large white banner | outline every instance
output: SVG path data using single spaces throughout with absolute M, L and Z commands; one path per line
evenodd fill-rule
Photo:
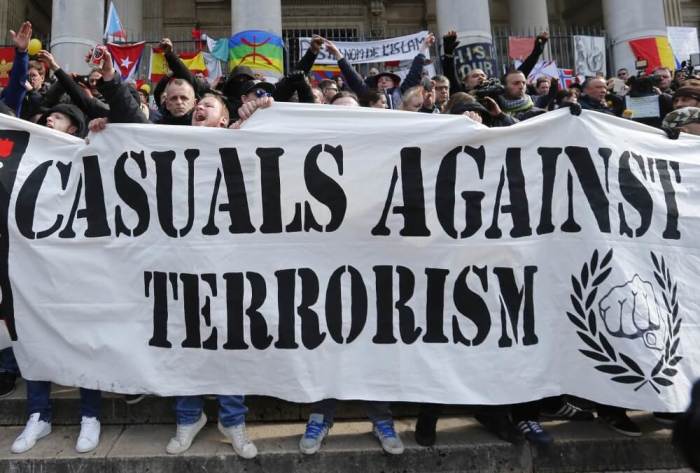
M 374 41 L 338 41 L 334 43 L 339 50 L 350 64 L 375 63 L 382 62 L 411 60 L 419 53 L 422 41 L 429 34 L 426 30 L 414 34 Z M 323 48 L 316 58 L 315 64 L 337 64 L 337 60 Z M 300 57 L 304 55 L 309 47 L 312 38 L 299 38 Z M 425 56 L 430 57 L 428 51 Z
M 166 395 L 243 393 L 268 395 L 296 401 L 336 398 L 476 404 L 507 404 L 566 393 L 613 405 L 659 411 L 684 409 L 700 365 L 698 271 L 700 265 L 699 138 L 686 135 L 672 141 L 657 129 L 590 111 L 574 117 L 567 110 L 555 111 L 508 128 L 487 129 L 462 117 L 297 104 L 279 104 L 256 113 L 242 130 L 115 124 L 84 142 L 26 122 L 0 116 L 0 182 L 12 195 L 1 194 L 3 246 L 9 230 L 9 286 L 2 284 L 2 311 L 16 334 L 15 350 L 24 377 L 119 392 L 147 392 Z

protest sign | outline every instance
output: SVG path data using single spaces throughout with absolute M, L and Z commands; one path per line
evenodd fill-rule
M 675 58 L 679 66 L 681 62 L 689 60 L 692 54 L 700 53 L 700 47 L 698 39 L 698 31 L 696 27 L 667 27 L 667 33 L 669 42 Z
M 277 103 L 257 113 L 239 130 L 114 124 L 85 142 L 21 120 L 0 117 L 1 236 L 12 289 L 3 281 L 1 312 L 13 328 L 15 352 L 24 377 L 119 392 L 149 392 L 161 395 L 260 394 L 301 402 L 330 398 L 474 404 L 511 404 L 566 393 L 604 403 L 654 411 L 681 411 L 687 404 L 691 383 L 700 373 L 700 319 L 696 286 L 700 224 L 695 184 L 700 178 L 697 136 L 669 140 L 662 131 L 599 113 L 559 110 L 511 127 L 489 129 L 458 116 Z
M 375 63 L 394 61 L 411 60 L 419 53 L 422 41 L 429 34 L 426 30 L 414 34 L 374 41 L 338 41 L 334 43 L 341 53 L 350 64 Z M 322 48 L 316 59 L 315 64 L 337 64 L 335 57 Z M 312 38 L 299 38 L 300 57 L 305 54 Z M 429 53 L 425 56 L 429 57 Z
M 454 56 L 456 70 L 460 77 L 465 77 L 471 70 L 478 69 L 482 69 L 490 78 L 498 75 L 496 63 L 496 58 L 493 47 L 490 43 L 471 43 L 471 44 L 460 46 L 455 49 Z
M 605 76 L 606 68 L 606 62 L 605 37 L 585 36 L 573 35 L 575 67 L 577 74 L 589 77 L 594 77 L 598 74 Z

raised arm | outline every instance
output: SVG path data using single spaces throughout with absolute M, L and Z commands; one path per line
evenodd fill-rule
M 525 76 L 527 78 L 537 63 L 540 57 L 544 50 L 544 47 L 547 42 L 549 38 L 548 32 L 542 32 L 536 37 L 533 49 L 530 54 L 518 68 Z
M 43 50 L 38 53 L 38 58 L 52 71 L 61 87 L 69 96 L 73 104 L 79 108 L 86 114 L 89 119 L 108 116 L 109 108 L 104 102 L 88 95 L 76 82 L 73 78 L 62 69 L 56 61 L 53 55 L 47 51 Z
M 464 88 L 456 73 L 454 58 L 454 52 L 459 44 L 456 31 L 452 30 L 443 36 L 443 54 L 441 57 L 442 72 L 449 81 L 450 85 L 450 96 L 458 92 L 463 92 Z
M 426 54 L 431 46 L 435 43 L 435 37 L 433 33 L 429 33 L 422 41 L 419 53 L 414 58 L 408 73 L 400 86 L 400 90 L 402 94 L 410 88 L 420 84 L 422 76 L 423 67 L 425 62 Z
M 15 57 L 9 77 L 8 85 L 2 92 L 0 96 L 7 106 L 14 110 L 15 114 L 19 117 L 21 113 L 21 106 L 27 91 L 24 85 L 27 80 L 28 74 L 28 65 L 29 61 L 27 51 L 28 45 L 32 35 L 32 26 L 30 22 L 24 21 L 17 33 L 10 29 L 10 34 L 15 47 Z
M 310 72 L 325 40 L 321 36 L 313 35 L 309 47 L 303 57 L 299 61 L 296 66 L 296 70 L 303 71 L 306 75 Z
M 347 61 L 340 52 L 333 42 L 329 40 L 325 40 L 326 48 L 335 58 L 338 62 L 338 65 L 344 78 L 351 90 L 360 96 L 368 92 L 369 88 L 361 76 Z
M 121 77 L 114 71 L 111 54 L 106 50 L 103 58 L 101 69 L 102 78 L 98 84 L 98 89 L 105 99 L 110 108 L 108 118 L 111 123 L 150 123 L 140 109 L 139 103 L 129 90 L 127 85 L 121 82 Z

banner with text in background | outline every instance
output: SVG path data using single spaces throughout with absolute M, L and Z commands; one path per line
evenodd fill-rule
M 426 30 L 414 34 L 373 41 L 335 41 L 334 43 L 348 63 L 352 64 L 373 63 L 397 61 L 412 60 L 420 51 L 420 47 L 424 38 L 429 34 Z M 336 58 L 323 47 L 315 60 L 315 64 L 337 64 Z M 308 49 L 312 38 L 299 38 L 300 58 L 304 55 Z M 428 52 L 425 56 L 430 57 Z

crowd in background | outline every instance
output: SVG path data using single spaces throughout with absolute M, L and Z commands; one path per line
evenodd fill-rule
M 107 51 L 86 77 L 65 71 L 49 51 L 43 50 L 31 59 L 26 49 L 33 31 L 26 21 L 17 32 L 11 32 L 17 50 L 8 85 L 0 94 L 0 112 L 80 137 L 105 129 L 111 123 L 142 123 L 237 128 L 259 108 L 268 107 L 275 101 L 293 101 L 340 106 L 366 107 L 432 114 L 456 114 L 489 127 L 507 127 L 559 108 L 568 108 L 575 114 L 588 110 L 623 117 L 665 130 L 671 138 L 678 139 L 680 131 L 700 135 L 700 78 L 687 71 L 659 68 L 646 77 L 620 68 L 613 77 L 591 77 L 565 88 L 556 78 L 542 77 L 527 79 L 544 50 L 549 37 L 545 31 L 535 38 L 532 52 L 519 67 L 507 70 L 501 78 L 490 77 L 481 69 L 470 69 L 462 78 L 457 75 L 454 52 L 459 43 L 453 30 L 442 38 L 440 59 L 443 73 L 432 77 L 425 75 L 426 53 L 437 42 L 434 34 L 427 35 L 405 78 L 373 67 L 366 78 L 360 75 L 331 41 L 314 35 L 308 50 L 292 70 L 275 84 L 259 79 L 249 67 L 239 66 L 213 85 L 191 72 L 174 52 L 172 42 L 165 38 L 159 43 L 172 73 L 154 85 L 137 88 L 122 81 Z M 562 397 L 521 404 L 476 409 L 476 419 L 501 438 L 514 442 L 521 438 L 544 447 L 554 440 L 539 422 L 541 417 L 583 421 L 598 419 L 624 435 L 639 436 L 642 432 L 623 409 Z M 11 448 L 14 453 L 26 452 L 51 431 L 50 382 L 27 381 L 28 423 Z M 258 451 L 245 432 L 246 407 L 242 395 L 219 396 L 218 428 L 230 440 L 236 453 L 245 459 L 255 457 Z M 207 421 L 201 396 L 178 397 L 175 402 L 177 432 L 165 448 L 172 455 L 186 451 Z M 324 400 L 314 404 L 299 447 L 304 454 L 312 454 L 320 449 L 333 424 L 336 400 Z M 81 431 L 75 448 L 82 453 L 97 447 L 100 435 L 100 391 L 81 389 Z M 386 452 L 400 455 L 405 447 L 395 430 L 389 402 L 365 402 L 377 438 Z M 436 443 L 436 425 L 442 408 L 437 404 L 423 404 L 414 432 L 418 444 L 428 446 Z M 309 80 L 312 66 L 323 47 L 335 58 L 343 75 L 314 84 Z M 10 348 L 1 353 L 0 396 L 11 393 L 20 374 Z M 655 97 L 658 102 L 658 116 L 635 117 L 625 98 Z M 678 416 L 658 414 L 658 421 L 674 423 Z M 143 396 L 128 396 L 126 402 L 138 402 Z

